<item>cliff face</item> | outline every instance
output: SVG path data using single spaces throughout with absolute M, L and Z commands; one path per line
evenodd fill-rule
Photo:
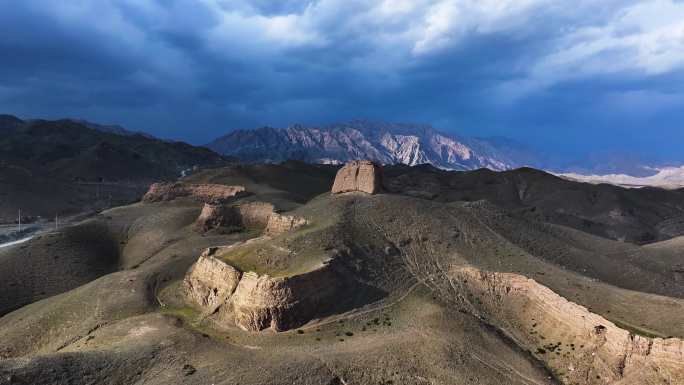
M 213 257 L 208 252 L 202 255 L 188 272 L 183 284 L 187 297 L 202 309 L 207 316 L 213 314 L 218 310 L 217 321 L 225 326 L 234 325 L 248 331 L 260 331 L 269 327 L 278 332 L 298 327 L 316 317 L 321 311 L 334 302 L 340 280 L 327 263 L 312 271 L 290 277 L 272 277 L 251 272 L 242 273 L 232 266 Z
M 340 193 L 358 191 L 374 194 L 380 192 L 382 187 L 381 167 L 369 161 L 353 161 L 348 163 L 338 171 L 332 189 L 332 193 Z
M 218 204 L 226 202 L 239 195 L 245 194 L 247 190 L 242 186 L 230 186 L 214 184 L 188 184 L 177 182 L 173 183 L 156 183 L 151 185 L 148 191 L 143 198 L 143 202 L 153 202 L 170 201 L 179 198 L 189 198 L 199 202 Z
M 459 268 L 454 271 L 454 283 L 462 286 L 470 296 L 473 305 L 482 315 L 507 332 L 523 347 L 528 349 L 551 369 L 565 384 L 684 384 L 684 341 L 680 339 L 666 339 L 642 337 L 620 328 L 611 322 L 579 305 L 572 303 L 531 279 L 517 274 L 484 272 L 471 268 Z

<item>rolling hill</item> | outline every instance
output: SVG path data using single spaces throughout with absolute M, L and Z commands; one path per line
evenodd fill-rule
M 112 205 L 137 199 L 151 182 L 159 180 L 173 180 L 197 167 L 209 167 L 225 164 L 227 159 L 205 148 L 196 147 L 180 142 L 170 142 L 108 126 L 102 126 L 75 120 L 34 120 L 26 121 L 4 114 L 0 120 L 0 222 L 13 221 L 20 207 L 28 218 L 39 216 L 53 217 L 56 213 L 65 214 L 86 211 L 94 206 Z
M 629 222 L 646 228 L 659 227 L 656 217 L 678 217 L 684 200 L 677 191 L 630 190 L 572 182 L 535 170 L 449 172 L 426 166 L 393 166 L 384 168 L 384 191 L 373 195 L 359 192 L 329 193 L 338 167 L 289 162 L 282 164 L 248 164 L 202 170 L 183 179 L 184 184 L 242 185 L 249 193 L 222 204 L 228 208 L 273 207 L 268 224 L 251 221 L 239 228 L 197 229 L 204 203 L 187 197 L 142 202 L 111 209 L 85 221 L 36 238 L 24 244 L 0 250 L 0 341 L 0 384 L 238 383 L 245 384 L 546 384 L 629 385 L 684 382 L 684 290 L 679 237 L 645 246 L 609 238 L 626 232 L 621 218 L 609 214 L 618 208 L 632 212 Z M 592 214 L 603 221 L 604 235 L 589 233 L 575 221 L 562 222 L 554 211 L 580 216 Z M 300 225 L 269 233 L 270 218 L 299 218 Z

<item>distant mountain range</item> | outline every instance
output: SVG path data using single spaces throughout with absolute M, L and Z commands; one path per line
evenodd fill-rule
M 146 133 L 142 132 L 131 131 L 119 125 L 105 125 L 91 122 L 86 120 L 80 119 L 65 119 L 66 121 L 70 121 L 75 123 L 80 124 L 92 129 L 102 132 L 120 135 L 127 136 L 133 136 L 138 135 L 152 139 L 155 137 Z
M 185 172 L 195 167 L 208 167 L 226 164 L 228 159 L 206 148 L 193 146 L 185 143 L 160 140 L 148 135 L 132 132 L 117 126 L 106 126 L 73 119 L 51 120 L 23 120 L 11 115 L 0 115 L 0 223 L 15 219 L 19 208 L 25 216 L 33 217 L 82 212 L 88 209 L 137 200 L 152 182 L 160 180 L 175 180 Z
M 69 180 L 98 181 L 175 179 L 186 169 L 196 166 L 204 166 L 222 163 L 225 158 L 206 148 L 194 146 L 181 142 L 164 141 L 145 134 L 132 132 L 118 126 L 106 126 L 75 119 L 47 120 L 23 120 L 10 115 L 0 115 L 0 164 L 18 167 L 28 170 L 33 174 Z
M 527 166 L 550 171 L 562 177 L 593 183 L 610 183 L 627 187 L 656 186 L 671 188 L 684 186 L 684 169 L 675 163 L 669 164 L 650 162 L 636 158 L 633 154 L 624 155 L 608 153 L 590 155 L 576 162 L 560 162 L 514 140 L 503 137 L 477 138 L 446 133 L 424 124 L 409 124 L 362 120 L 319 126 L 292 125 L 286 128 L 265 127 L 254 129 L 234 130 L 202 147 L 158 139 L 146 133 L 131 131 L 117 125 L 105 125 L 78 119 L 46 120 L 23 120 L 10 115 L 0 115 L 0 131 L 5 135 L 0 140 L 0 166 L 19 165 L 35 173 L 77 180 L 150 180 L 175 177 L 183 171 L 196 165 L 201 167 L 237 159 L 249 163 L 277 163 L 289 160 L 298 160 L 311 163 L 340 164 L 356 159 L 369 159 L 382 164 L 431 165 L 446 170 L 470 170 L 484 168 L 499 171 Z
M 245 162 L 279 162 L 290 159 L 316 163 L 326 163 L 337 164 L 356 159 L 368 159 L 383 164 L 396 164 L 415 165 L 428 163 L 445 170 L 469 170 L 481 168 L 496 170 L 505 170 L 523 166 L 537 166 L 540 162 L 536 154 L 525 146 L 507 138 L 493 138 L 489 139 L 464 137 L 443 133 L 428 125 L 389 123 L 363 120 L 320 127 L 309 127 L 301 125 L 294 125 L 287 128 L 277 128 L 265 127 L 252 130 L 236 130 L 209 143 L 207 147 L 219 153 L 236 157 Z

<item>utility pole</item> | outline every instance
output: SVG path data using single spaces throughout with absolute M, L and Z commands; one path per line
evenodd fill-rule
M 21 232 L 21 209 L 19 209 L 18 220 L 18 231 Z
M 58 218 L 58 214 L 56 214 L 55 217 L 55 230 L 58 230 L 59 226 Z

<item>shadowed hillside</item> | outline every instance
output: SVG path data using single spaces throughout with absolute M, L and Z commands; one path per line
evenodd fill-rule
M 684 189 L 670 190 L 654 188 L 628 189 L 610 185 L 596 185 L 569 181 L 535 169 L 525 168 L 501 172 L 482 169 L 469 172 L 450 172 L 437 169 L 428 165 L 414 167 L 396 166 L 385 168 L 386 184 L 390 191 L 442 202 L 486 200 L 522 216 L 562 225 L 611 239 L 637 243 L 648 243 L 667 239 L 684 234 Z
M 139 197 L 151 182 L 159 180 L 173 180 L 197 167 L 217 166 L 227 163 L 224 158 L 207 149 L 193 146 L 184 143 L 159 140 L 145 135 L 118 131 L 84 122 L 72 120 L 60 120 L 54 121 L 38 120 L 24 121 L 8 115 L 3 115 L 0 120 L 0 223 L 16 220 L 18 208 L 22 208 L 28 220 L 35 216 L 52 217 L 56 214 L 66 214 L 131 202 Z

